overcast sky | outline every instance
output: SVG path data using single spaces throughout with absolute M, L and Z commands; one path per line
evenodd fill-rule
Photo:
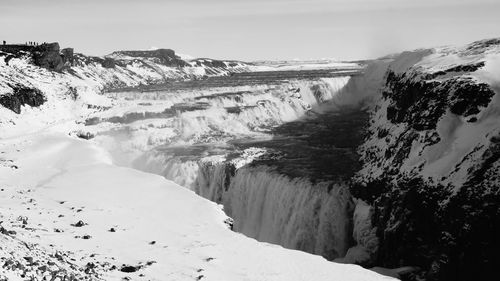
M 74 47 L 75 51 L 93 55 L 104 55 L 114 50 L 127 49 L 148 49 L 152 47 L 172 48 L 177 52 L 199 57 L 227 58 L 247 60 L 268 59 L 293 59 L 334 58 L 347 60 L 371 58 L 403 50 L 440 45 L 461 44 L 484 38 L 500 37 L 500 0 L 0 0 L 0 40 L 11 42 L 40 41 L 59 41 L 62 47 Z

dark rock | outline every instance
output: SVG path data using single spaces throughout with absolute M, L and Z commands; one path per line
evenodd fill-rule
M 45 96 L 43 95 L 41 91 L 35 88 L 30 88 L 22 86 L 18 86 L 13 88 L 14 92 L 11 94 L 0 96 L 0 104 L 5 107 L 13 111 L 18 114 L 22 113 L 21 112 L 21 106 L 28 105 L 33 107 L 37 107 L 41 105 L 46 102 Z
M 455 114 L 466 117 L 479 113 L 480 109 L 488 105 L 495 93 L 486 83 L 479 83 L 469 78 L 455 77 L 447 79 L 441 82 L 433 80 L 426 81 L 430 78 L 424 76 L 408 80 L 405 74 L 397 75 L 390 70 L 387 75 L 387 89 L 383 92 L 383 96 L 391 102 L 387 109 L 387 119 L 394 123 L 406 123 L 417 131 L 430 130 L 434 130 L 438 121 L 444 114 L 448 108 Z M 470 69 L 470 67 L 464 66 L 463 69 Z M 482 64 L 472 67 L 480 67 Z
M 115 60 L 111 58 L 106 57 L 102 62 L 102 66 L 105 68 L 115 68 L 116 64 Z
M 135 266 L 125 265 L 121 267 L 120 271 L 127 273 L 132 273 L 137 271 L 141 268 L 137 266 Z
M 23 258 L 30 264 L 34 263 L 33 262 L 33 257 L 29 257 L 29 256 Z
M 17 232 L 12 230 L 8 230 L 3 227 L 4 226 L 0 226 L 0 233 L 4 235 L 13 236 L 17 234 Z
M 474 81 L 468 79 L 466 80 L 462 80 L 458 86 L 457 84 L 449 99 L 450 109 L 452 113 L 466 117 L 476 114 L 480 112 L 480 108 L 487 106 L 495 94 L 488 84 L 482 83 L 478 83 Z
M 50 43 L 46 44 L 43 44 L 35 47 L 32 53 L 33 61 L 35 65 L 51 70 L 59 72 L 63 70 L 64 66 L 64 60 L 60 53 L 60 48 L 58 43 Z
M 73 66 L 74 62 L 74 49 L 72 48 L 66 48 L 61 50 L 61 55 L 64 63 L 69 65 L 72 66 Z
M 77 132 L 76 136 L 79 138 L 87 140 L 89 140 L 95 137 L 96 136 L 92 133 L 88 132 L 83 132 L 79 131 L 81 132 Z M 77 212 L 81 211 L 81 209 L 77 211 Z
M 82 227 L 86 225 L 87 225 L 87 224 L 80 220 L 81 221 L 76 222 L 78 223 L 71 224 L 71 226 L 78 227 Z

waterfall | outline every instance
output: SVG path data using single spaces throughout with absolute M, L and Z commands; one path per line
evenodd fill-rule
M 313 183 L 307 178 L 291 178 L 278 172 L 270 166 L 253 166 L 251 162 L 265 151 L 259 148 L 252 147 L 241 150 L 232 147 L 221 153 L 194 150 L 178 151 L 176 144 L 190 148 L 192 143 L 201 143 L 208 146 L 237 138 L 252 138 L 265 136 L 267 128 L 299 119 L 312 109 L 321 111 L 321 104 L 335 100 L 349 80 L 349 76 L 348 77 L 326 78 L 313 81 L 294 81 L 281 86 L 233 89 L 228 95 L 225 88 L 201 93 L 189 93 L 185 98 L 210 104 L 210 107 L 194 111 L 178 112 L 170 123 L 171 130 L 178 134 L 179 144 L 172 143 L 163 145 L 145 153 L 132 163 L 135 168 L 160 175 L 192 190 L 203 197 L 223 205 L 225 211 L 234 221 L 233 229 L 257 240 L 280 245 L 284 247 L 321 255 L 330 260 L 344 258 L 349 251 L 350 259 L 355 258 L 356 252 L 350 249 L 353 243 L 366 240 L 363 235 L 353 232 L 353 224 L 361 225 L 358 207 L 356 221 L 353 221 L 355 206 L 346 184 L 342 182 L 323 182 Z M 232 114 L 227 108 L 244 107 L 244 110 Z M 154 96 L 156 100 L 164 98 L 160 93 L 147 93 L 149 97 Z M 176 94 L 175 101 L 182 101 L 182 95 Z
M 308 179 L 291 179 L 274 171 L 268 167 L 249 167 L 245 166 L 240 169 L 236 169 L 233 163 L 222 162 L 218 164 L 209 161 L 200 163 L 199 172 L 194 189 L 199 195 L 223 205 L 225 211 L 234 221 L 234 230 L 261 241 L 282 245 L 287 248 L 296 249 L 324 256 L 329 259 L 344 257 L 349 247 L 351 239 L 351 218 L 354 207 L 346 185 L 342 184 L 324 183 L 312 184 Z

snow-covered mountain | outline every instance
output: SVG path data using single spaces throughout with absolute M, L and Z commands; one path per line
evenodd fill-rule
M 465 46 L 417 50 L 375 60 L 364 66 L 352 62 L 253 64 L 205 59 L 182 60 L 171 50 L 120 51 L 103 58 L 74 55 L 71 61 L 64 57 L 60 73 L 37 66 L 29 51 L 0 59 L 0 102 L 8 108 L 0 108 L 1 156 L 0 184 L 5 187 L 1 212 L 8 249 L 19 249 L 9 259 L 27 266 L 23 243 L 35 243 L 38 257 L 47 258 L 73 275 L 81 268 L 88 277 L 110 279 L 143 274 L 154 280 L 172 274 L 166 279 L 247 280 L 376 280 L 381 277 L 353 266 L 345 266 L 317 257 L 250 240 L 227 229 L 224 220 L 233 230 L 262 241 L 323 256 L 336 262 L 359 264 L 385 274 L 412 280 L 483 280 L 495 270 L 500 221 L 498 211 L 500 117 L 499 113 L 500 39 L 478 41 Z M 132 266 L 136 273 L 123 273 L 120 262 Z M 50 256 L 52 246 L 65 254 L 59 259 Z M 89 236 L 82 251 L 78 238 Z M 64 217 L 54 218 L 39 213 L 60 213 Z M 117 243 L 105 230 L 114 229 Z M 6 274 L 20 274 L 10 265 Z M 72 226 L 80 220 L 89 225 Z M 132 245 L 123 250 L 119 243 Z M 212 204 L 193 193 L 219 204 Z M 30 275 L 37 269 L 30 265 Z M 42 225 L 31 226 L 32 220 Z

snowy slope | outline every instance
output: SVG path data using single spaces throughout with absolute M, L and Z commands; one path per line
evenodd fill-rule
M 138 58 L 134 52 L 132 57 L 112 57 L 117 62 L 114 67 L 103 67 L 102 59 L 76 55 L 72 67 L 62 72 L 52 72 L 34 65 L 27 54 L 4 60 L 5 54 L 0 55 L 0 97 L 7 97 L 3 101 L 14 103 L 13 95 L 30 95 L 38 90 L 44 95 L 43 103 L 38 106 L 21 105 L 19 114 L 0 105 L 0 263 L 0 279 L 17 280 L 31 279 L 122 280 L 270 280 L 385 280 L 390 279 L 357 266 L 332 263 L 320 257 L 259 242 L 230 230 L 231 222 L 219 206 L 161 177 L 116 165 L 109 152 L 95 142 L 78 139 L 72 133 L 83 128 L 85 119 L 95 116 L 101 118 L 126 114 L 128 105 L 139 106 L 102 95 L 104 89 L 164 82 L 168 79 L 181 79 L 198 77 L 202 75 L 224 75 L 245 69 L 245 64 L 234 62 L 222 62 L 205 59 L 189 61 L 186 65 L 172 67 L 149 57 Z M 306 104 L 293 93 L 294 89 L 285 89 L 284 93 L 275 93 L 270 96 L 277 101 L 282 96 L 291 102 L 279 116 L 280 121 L 306 113 Z M 262 109 L 254 109 L 257 123 L 269 114 Z M 310 104 L 317 101 L 309 92 Z M 165 104 L 160 104 L 156 110 L 165 110 Z M 203 93 L 184 93 L 196 97 Z M 343 86 L 345 78 L 340 78 L 338 84 Z M 144 107 L 155 112 L 154 105 Z
M 206 59 L 199 62 L 186 62 L 179 59 L 179 65 L 172 65 L 164 63 L 154 56 L 148 57 L 129 57 L 115 53 L 109 56 L 116 64 L 112 67 L 104 67 L 103 58 L 89 57 L 79 54 L 75 54 L 72 64 L 61 72 L 55 72 L 34 65 L 29 52 L 20 51 L 14 57 L 10 54 L 0 52 L 0 100 L 4 96 L 7 100 L 12 96 L 16 96 L 19 89 L 35 90 L 40 91 L 44 98 L 40 107 L 21 106 L 22 116 L 0 105 L 0 138 L 29 130 L 34 131 L 42 127 L 51 125 L 64 119 L 85 116 L 94 112 L 112 107 L 114 103 L 101 95 L 104 90 L 117 88 L 164 83 L 176 80 L 193 79 L 207 75 L 211 76 L 228 75 L 234 72 L 240 72 L 248 69 L 245 63 L 237 62 L 226 62 Z
M 114 166 L 107 152 L 91 143 L 50 131 L 1 143 L 2 158 L 12 160 L 17 169 L 5 166 L 0 167 L 0 214 L 3 228 L 16 234 L 0 234 L 2 241 L 0 257 L 23 264 L 17 267 L 0 269 L 0 276 L 33 276 L 54 275 L 93 279 L 116 280 L 126 277 L 134 279 L 143 277 L 149 280 L 386 280 L 387 278 L 353 265 L 342 265 L 329 262 L 320 257 L 259 242 L 232 231 L 224 222 L 227 218 L 219 206 L 161 177 L 126 168 Z M 32 251 L 20 248 L 19 243 L 25 244 Z

